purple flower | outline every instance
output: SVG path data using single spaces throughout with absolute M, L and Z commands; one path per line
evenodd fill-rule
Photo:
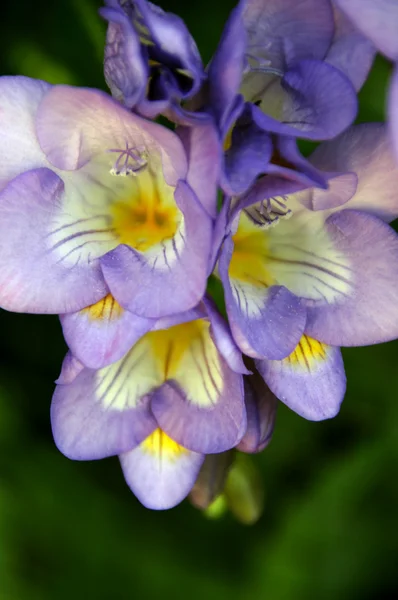
M 106 7 L 99 10 L 100 14 L 109 22 L 105 50 L 104 70 L 106 80 L 114 96 L 129 108 L 133 108 L 145 116 L 153 117 L 171 110 L 184 115 L 179 103 L 195 95 L 205 77 L 200 56 L 195 43 L 182 20 L 176 15 L 164 12 L 161 8 L 145 0 L 105 0 Z
M 247 426 L 245 434 L 240 442 L 237 446 L 237 450 L 247 453 L 257 453 L 263 451 L 270 443 L 274 428 L 277 405 L 277 398 L 265 383 L 263 378 L 259 373 L 254 365 L 250 365 L 252 373 L 244 376 L 244 386 L 245 402 L 247 418 Z
M 337 2 L 333 0 L 332 4 L 334 19 L 334 33 L 332 41 L 324 59 L 328 63 L 336 67 L 347 76 L 357 91 L 359 91 L 366 80 L 373 63 L 376 52 L 374 45 L 370 42 L 368 38 L 360 32 L 340 9 Z
M 256 366 L 273 393 L 302 415 L 314 420 L 335 416 L 344 394 L 345 376 L 338 346 L 366 345 L 390 340 L 398 337 L 398 237 L 386 223 L 398 216 L 398 204 L 396 193 L 398 173 L 384 127 L 378 124 L 364 124 L 352 128 L 333 141 L 322 144 L 311 157 L 312 165 L 329 173 L 329 190 L 313 188 L 296 191 L 292 182 L 265 177 L 232 208 L 229 232 L 223 243 L 218 264 L 218 271 L 223 283 L 228 317 L 235 340 L 242 351 L 256 359 Z
M 398 158 L 398 37 L 398 3 L 394 0 L 335 0 L 338 5 L 345 13 L 356 27 L 367 37 L 371 40 L 378 50 L 395 63 L 395 67 L 390 86 L 388 106 L 390 125 L 396 155 Z
M 297 137 L 319 140 L 332 138 L 344 130 L 355 118 L 357 103 L 355 90 L 361 86 L 370 68 L 375 50 L 347 21 L 342 14 L 332 7 L 329 0 L 307 0 L 298 3 L 294 0 L 242 0 L 232 12 L 215 55 L 209 67 L 209 90 L 208 101 L 219 126 L 221 137 L 227 136 L 223 188 L 228 194 L 242 194 L 259 174 L 277 174 L 311 185 L 326 186 L 322 176 L 298 152 L 295 141 Z M 269 134 L 277 134 L 276 139 Z
M 209 302 L 205 301 L 199 308 L 179 316 L 160 320 L 137 341 L 119 361 L 99 370 L 86 367 L 71 354 L 66 357 L 53 399 L 51 414 L 54 439 L 59 449 L 70 458 L 80 460 L 98 459 L 119 454 L 122 466 L 128 484 L 142 503 L 151 508 L 168 508 L 180 502 L 189 492 L 194 483 L 205 454 L 223 452 L 237 445 L 246 431 L 246 414 L 243 396 L 242 373 L 247 373 L 239 353 L 224 322 Z
M 364 35 L 371 40 L 376 47 L 384 54 L 392 60 L 398 60 L 398 41 L 397 37 L 398 21 L 398 6 L 395 0 L 333 0 Z
M 21 77 L 3 77 L 0 81 L 2 153 L 0 172 L 0 305 L 7 310 L 42 313 L 73 313 L 96 303 L 111 294 L 122 307 L 144 318 L 156 318 L 194 308 L 205 292 L 213 228 L 211 213 L 215 214 L 219 154 L 218 137 L 210 125 L 188 131 L 182 142 L 174 132 L 132 114 L 104 93 L 94 90 L 57 86 Z
M 334 19 L 331 3 L 327 0 L 308 0 L 298 3 L 293 0 L 248 0 L 240 3 L 232 14 L 217 52 L 211 64 L 209 75 L 216 94 L 221 91 L 219 103 L 215 97 L 213 105 L 222 127 L 228 118 L 239 91 L 247 102 L 254 104 L 253 117 L 256 123 L 266 131 L 297 137 L 313 139 L 323 139 L 333 137 L 345 129 L 355 117 L 356 109 L 355 91 L 347 78 L 327 62 L 328 53 L 334 44 Z M 228 69 L 232 44 L 236 48 L 235 69 Z M 366 55 L 366 70 L 370 65 Z

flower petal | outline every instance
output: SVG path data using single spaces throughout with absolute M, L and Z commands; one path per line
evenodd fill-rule
M 277 406 L 277 400 L 274 394 L 270 390 L 258 373 L 255 369 L 253 374 L 244 378 L 245 398 L 245 402 L 247 414 L 247 429 L 244 436 L 237 447 L 238 450 L 247 453 L 253 453 L 261 451 L 269 444 L 273 432 Z M 266 361 L 257 361 L 261 363 Z M 269 361 L 272 362 L 280 362 L 278 361 Z
M 394 71 L 390 81 L 390 86 L 388 102 L 388 110 L 390 130 L 392 139 L 392 144 L 395 154 L 395 158 L 398 162 L 398 67 L 396 64 Z
M 155 321 L 139 317 L 130 312 L 123 309 L 109 293 L 95 304 L 77 312 L 60 315 L 65 340 L 74 356 L 80 360 L 87 367 L 93 369 L 99 369 L 119 360 L 128 352 L 138 339 L 154 327 Z
M 61 372 L 58 378 L 55 382 L 58 385 L 63 385 L 67 384 L 72 383 L 77 376 L 85 367 L 77 358 L 73 356 L 71 352 L 68 352 L 65 357 L 62 364 Z
M 308 309 L 308 319 L 306 331 L 310 336 L 336 346 L 352 346 L 372 344 L 387 341 L 398 337 L 398 236 L 391 228 L 376 217 L 359 211 L 345 210 L 331 215 L 326 223 L 327 231 L 333 245 L 343 257 L 347 257 L 351 274 L 350 288 L 333 302 L 319 302 Z
M 56 174 L 48 169 L 43 168 L 26 172 L 14 179 L 1 193 L 0 206 L 0 237 L 1 241 L 0 264 L 0 305 L 7 310 L 18 312 L 51 313 L 62 313 L 75 311 L 96 302 L 107 293 L 107 290 L 98 261 L 79 263 L 79 257 L 70 263 L 65 263 L 57 253 L 59 244 L 52 244 L 51 231 L 53 217 L 61 207 L 64 190 L 63 182 Z
M 387 221 L 395 219 L 398 215 L 398 200 L 396 191 L 398 184 L 398 165 L 389 138 L 386 126 L 381 123 L 365 123 L 351 127 L 337 138 L 320 145 L 310 157 L 311 162 L 318 168 L 325 171 L 346 172 L 354 172 L 359 180 L 356 192 L 343 208 L 357 209 L 372 213 Z
M 242 210 L 263 201 L 279 197 L 283 198 L 287 196 L 292 195 L 299 191 L 307 189 L 308 185 L 296 180 L 292 180 L 273 175 L 260 178 L 247 193 L 239 198 L 234 204 L 230 214 L 229 223 L 233 223 Z
M 346 380 L 343 362 L 339 348 L 323 344 L 307 335 L 303 335 L 298 345 L 291 355 L 281 361 L 256 361 L 257 368 L 272 392 L 291 409 L 307 419 L 316 421 L 334 417 L 338 412 L 346 390 Z
M 5 76 L 0 78 L 0 124 L 2 153 L 0 163 L 0 190 L 4 187 L 10 179 L 25 171 L 42 167 L 47 167 L 48 163 L 37 141 L 35 130 L 35 118 L 38 107 L 43 98 L 52 87 L 45 82 L 24 77 L 11 77 Z
M 188 450 L 179 445 L 171 439 L 160 429 L 156 429 L 149 437 L 136 448 L 119 456 L 126 481 L 134 494 L 142 504 L 148 508 L 156 510 L 168 509 L 177 505 L 188 495 L 194 483 L 204 459 L 203 455 Z
M 325 219 L 329 214 L 322 211 L 310 211 L 300 205 L 299 194 L 290 196 L 287 203 L 292 212 L 291 218 L 282 220 L 274 227 L 268 229 L 265 248 L 266 256 L 265 275 L 277 285 L 284 286 L 298 297 L 306 300 L 308 306 L 312 303 L 339 303 L 352 292 L 354 276 L 349 258 L 334 242 L 325 225 Z M 296 343 L 285 356 L 293 351 L 300 338 L 297 338 Z
M 398 25 L 398 4 L 393 0 L 335 0 L 336 4 L 340 7 L 360 30 L 374 43 L 377 48 L 387 56 L 392 59 L 398 58 L 398 39 L 397 35 Z
M 264 174 L 267 170 L 268 163 L 270 162 L 273 151 L 273 145 L 271 136 L 251 120 L 251 110 L 249 107 L 238 120 L 232 131 L 231 147 L 227 151 L 224 156 L 224 163 L 222 185 L 225 192 L 229 195 L 239 195 L 245 192 L 260 174 Z
M 315 168 L 301 153 L 297 147 L 297 142 L 296 138 L 288 136 L 276 136 L 276 149 L 281 158 L 275 165 L 272 163 L 268 165 L 267 172 L 272 175 L 278 175 L 291 180 L 300 182 L 307 186 L 311 187 L 315 186 L 324 189 L 328 188 L 324 173 Z
M 219 272 L 224 288 L 226 305 L 230 326 L 235 340 L 241 351 L 250 356 L 257 358 L 283 358 L 289 354 L 296 345 L 304 330 L 306 318 L 306 310 L 297 297 L 284 287 L 276 286 L 265 287 L 261 282 L 254 281 L 244 281 L 230 275 L 229 268 L 234 246 L 231 235 L 224 242 L 219 261 Z
M 297 199 L 307 208 L 314 211 L 334 209 L 345 205 L 356 193 L 358 185 L 358 177 L 356 173 L 352 172 L 345 173 L 325 173 L 328 179 L 328 189 L 313 188 L 302 192 L 297 195 Z
M 335 25 L 335 31 L 332 43 L 325 57 L 325 61 L 334 66 L 344 73 L 350 80 L 357 91 L 361 88 L 365 81 L 371 68 L 376 53 L 376 49 L 371 42 L 356 29 L 351 22 L 338 7 L 333 6 Z
M 236 7 L 232 10 L 223 31 L 221 39 L 217 49 L 209 66 L 208 76 L 209 84 L 209 102 L 217 122 L 221 131 L 225 130 L 225 122 L 230 119 L 230 115 L 234 108 L 239 90 L 245 62 L 246 36 L 244 25 L 242 19 L 242 14 L 245 4 L 245 0 L 240 0 Z
M 272 67 L 283 70 L 285 66 L 307 58 L 322 59 L 328 48 L 333 36 L 333 15 L 329 1 L 325 0 L 274 0 L 248 0 L 243 18 L 248 35 L 248 53 L 268 59 Z
M 198 125 L 190 127 L 181 127 L 176 130 L 182 142 L 188 159 L 188 172 L 186 180 L 196 194 L 203 207 L 213 219 L 217 216 L 217 184 L 219 179 L 219 175 L 221 158 L 221 150 L 219 136 L 213 124 L 210 123 L 202 125 Z
M 171 437 L 190 450 L 204 454 L 224 452 L 236 446 L 242 438 L 246 428 L 246 417 L 243 400 L 241 376 L 231 371 L 223 365 L 223 379 L 222 388 L 216 391 L 217 397 L 211 399 L 213 403 L 203 406 L 195 402 L 195 390 L 197 396 L 203 396 L 202 387 L 208 397 L 213 394 L 214 383 L 206 373 L 200 372 L 194 374 L 187 390 L 173 382 L 167 382 L 160 388 L 155 391 L 152 400 L 151 409 L 160 427 Z
M 99 370 L 85 368 L 69 383 L 58 385 L 55 391 L 51 408 L 51 420 L 55 442 L 60 451 L 70 458 L 78 460 L 89 460 L 102 458 L 126 452 L 141 443 L 158 426 L 149 408 L 150 397 L 149 393 L 159 382 L 159 375 L 145 340 L 133 348 L 123 359 L 112 365 Z
M 209 298 L 205 298 L 204 301 L 207 313 L 210 319 L 213 337 L 216 347 L 230 368 L 235 372 L 241 374 L 248 374 L 250 373 L 244 364 L 241 353 L 234 341 L 227 323 L 218 312 L 214 304 Z
M 209 323 L 203 320 L 189 323 L 177 332 L 170 332 L 174 337 L 170 338 L 164 354 L 167 359 L 167 382 L 154 392 L 151 404 L 151 409 L 161 428 L 173 439 L 186 448 L 201 453 L 215 453 L 230 449 L 241 439 L 246 427 L 246 419 L 244 407 L 242 377 L 231 370 L 218 349 L 220 342 L 220 325 L 211 313 Z M 220 348 L 226 355 L 227 351 L 224 338 Z M 234 365 L 237 357 L 228 356 Z
M 36 124 L 37 133 L 40 144 L 48 159 L 55 167 L 65 170 L 74 170 L 80 168 L 95 155 L 110 149 L 130 147 L 144 148 L 149 156 L 160 154 L 162 163 L 164 177 L 169 185 L 175 185 L 178 179 L 185 176 L 187 167 L 185 154 L 178 136 L 166 128 L 134 115 L 105 93 L 97 90 L 73 88 L 66 86 L 54 86 L 39 105 Z
M 261 96 L 261 103 L 253 113 L 258 125 L 268 131 L 285 135 L 316 140 L 331 139 L 346 129 L 354 121 L 357 111 L 357 100 L 355 90 L 347 77 L 337 69 L 331 65 L 321 61 L 309 60 L 302 60 L 290 68 L 284 75 L 281 81 L 277 77 Z
M 104 72 L 106 81 L 114 97 L 129 108 L 133 108 L 142 98 L 146 90 L 148 71 L 138 35 L 128 17 L 119 7 L 104 7 L 99 10 L 101 16 L 109 22 L 107 31 L 104 58 Z
M 230 229 L 229 216 L 231 205 L 231 197 L 224 196 L 223 199 L 221 208 L 214 225 L 212 247 L 210 257 L 208 275 L 210 276 L 215 268 L 221 248 L 222 243 Z
M 212 240 L 212 221 L 199 203 L 188 185 L 180 180 L 175 192 L 176 203 L 183 214 L 183 222 L 173 239 L 162 243 L 145 253 L 141 253 L 123 244 L 106 255 L 101 260 L 103 272 L 112 294 L 123 307 L 140 316 L 150 318 L 158 318 L 187 310 L 195 306 L 201 299 L 205 292 Z
M 141 13 L 144 29 L 146 26 L 155 44 L 155 50 L 159 55 L 159 60 L 163 59 L 166 65 L 170 63 L 178 65 L 182 72 L 185 72 L 191 80 L 191 85 L 188 93 L 182 93 L 182 98 L 194 93 L 199 89 L 201 81 L 204 77 L 202 62 L 195 42 L 182 19 L 176 15 L 171 13 L 165 12 L 158 6 L 145 0 L 131 0 L 135 7 Z

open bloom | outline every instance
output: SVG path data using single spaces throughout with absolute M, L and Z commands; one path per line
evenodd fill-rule
M 205 291 L 212 234 L 212 220 L 193 189 L 204 170 L 209 175 L 200 190 L 215 207 L 218 147 L 205 143 L 205 153 L 199 151 L 204 141 L 193 133 L 189 137 L 190 147 L 186 150 L 179 137 L 169 130 L 132 114 L 104 93 L 94 90 L 57 86 L 21 77 L 5 77 L 0 80 L 1 115 L 0 218 L 0 305 L 7 310 L 44 313 L 67 313 L 77 311 L 96 303 L 111 293 L 120 305 L 145 318 L 155 318 L 188 310 L 200 301 Z
M 156 5 L 143 0 L 105 0 L 106 6 L 100 10 L 100 14 L 109 21 L 105 51 L 104 67 L 105 77 L 113 95 L 129 108 L 133 108 L 145 116 L 153 117 L 168 110 L 183 114 L 180 103 L 197 92 L 204 78 L 204 73 L 200 56 L 195 43 L 182 20 L 174 14 L 166 13 Z
M 300 3 L 293 0 L 248 0 L 240 2 L 232 12 L 209 70 L 209 104 L 216 117 L 222 137 L 226 136 L 227 150 L 223 186 L 227 193 L 239 194 L 245 191 L 257 175 L 275 173 L 314 185 L 323 184 L 320 174 L 297 152 L 295 138 L 329 139 L 343 131 L 355 117 L 357 102 L 355 92 L 363 83 L 370 68 L 374 54 L 373 46 L 352 27 L 345 17 L 327 0 L 306 0 Z
M 119 454 L 127 483 L 142 502 L 152 508 L 168 508 L 181 501 L 189 492 L 194 482 L 205 454 L 223 452 L 237 445 L 246 431 L 246 416 L 243 394 L 242 373 L 246 372 L 241 356 L 230 335 L 226 325 L 207 300 L 199 308 L 179 316 L 158 321 L 155 328 L 142 336 L 119 361 L 99 370 L 87 368 L 70 353 L 66 357 L 54 396 L 51 413 L 54 438 L 59 449 L 68 457 L 79 460 L 97 459 Z
M 396 233 L 383 221 L 390 221 L 398 215 L 397 183 L 398 173 L 383 125 L 367 124 L 352 128 L 335 140 L 321 145 L 310 158 L 316 167 L 330 173 L 329 190 L 311 189 L 289 194 L 287 189 L 293 183 L 264 178 L 232 210 L 230 231 L 223 243 L 217 268 L 224 286 L 227 312 L 234 337 L 242 351 L 256 359 L 256 365 L 272 391 L 298 412 L 309 418 L 317 419 L 335 415 L 344 394 L 345 378 L 338 346 L 364 345 L 390 340 L 398 337 L 398 239 Z M 331 395 L 323 395 L 318 405 L 310 399 L 327 387 Z M 313 387 L 313 396 L 308 391 L 306 376 Z M 323 385 L 313 376 L 315 372 L 322 377 Z M 332 385 L 326 384 L 331 378 L 339 379 Z
M 355 116 L 356 104 L 355 93 L 351 81 L 351 76 L 358 87 L 364 80 L 369 70 L 374 53 L 371 48 L 362 52 L 356 66 L 356 74 L 347 65 L 347 55 L 363 41 L 358 37 L 345 37 L 346 47 L 341 44 L 341 22 L 336 26 L 331 2 L 327 0 L 308 0 L 298 3 L 291 0 L 247 0 L 239 3 L 231 15 L 218 50 L 211 64 L 209 75 L 214 83 L 214 91 L 222 91 L 221 99 L 214 98 L 213 107 L 221 122 L 229 118 L 229 113 L 237 102 L 236 93 L 238 89 L 248 103 L 254 104 L 253 115 L 256 122 L 266 130 L 287 135 L 312 139 L 325 139 L 333 137 L 345 129 Z M 340 57 L 340 70 L 331 65 L 329 59 L 333 50 L 334 62 Z M 235 54 L 234 69 L 229 56 L 233 46 Z M 222 77 L 221 71 L 226 65 L 231 66 Z

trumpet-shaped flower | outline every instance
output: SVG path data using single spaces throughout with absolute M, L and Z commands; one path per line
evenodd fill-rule
M 164 12 L 161 8 L 145 0 L 105 0 L 106 6 L 100 10 L 100 14 L 109 21 L 104 64 L 105 77 L 113 95 L 129 108 L 133 108 L 145 116 L 153 117 L 168 110 L 182 112 L 180 103 L 195 94 L 198 90 L 204 78 L 204 73 L 200 56 L 195 43 L 182 20 L 174 14 Z
M 122 465 L 128 484 L 143 503 L 153 508 L 164 508 L 176 504 L 188 493 L 194 482 L 204 454 L 223 452 L 237 445 L 246 431 L 246 416 L 243 395 L 242 373 L 246 372 L 240 353 L 234 343 L 224 322 L 207 300 L 204 305 L 188 313 L 158 321 L 155 328 L 143 335 L 119 361 L 100 369 L 87 368 L 70 353 L 66 357 L 54 396 L 51 413 L 54 438 L 59 449 L 68 457 L 79 460 L 97 459 L 113 455 L 121 455 Z
M 209 77 L 214 85 L 214 96 L 212 104 L 221 124 L 227 120 L 236 102 L 236 95 L 239 91 L 246 101 L 255 105 L 253 116 L 258 125 L 269 131 L 282 134 L 313 139 L 326 139 L 335 136 L 347 127 L 355 116 L 356 106 L 355 92 L 349 79 L 327 62 L 328 54 L 335 41 L 334 15 L 329 0 L 308 0 L 298 3 L 291 0 L 246 0 L 238 5 L 231 15 L 218 50 L 210 66 Z M 360 58 L 367 65 L 358 64 L 357 69 L 367 72 L 370 66 L 369 56 L 365 51 Z M 230 65 L 231 46 L 235 46 L 234 67 L 225 70 L 225 64 Z M 341 48 L 341 52 L 347 53 L 349 48 Z
M 328 190 L 311 189 L 289 194 L 286 182 L 264 178 L 232 209 L 231 230 L 224 241 L 217 267 L 224 286 L 227 312 L 234 337 L 242 351 L 256 359 L 257 367 L 274 393 L 283 399 L 292 394 L 299 398 L 288 399 L 288 403 L 297 410 L 311 396 L 306 387 L 297 385 L 316 372 L 321 379 L 311 378 L 312 384 L 319 390 L 327 387 L 331 376 L 341 378 L 331 389 L 335 391 L 332 406 L 322 412 L 322 408 L 302 410 L 308 418 L 318 418 L 334 412 L 344 393 L 345 380 L 339 351 L 332 346 L 366 345 L 394 339 L 398 334 L 398 239 L 396 233 L 385 223 L 398 215 L 396 191 L 398 173 L 383 125 L 368 124 L 354 127 L 335 140 L 321 145 L 310 158 L 316 167 L 338 175 L 330 177 Z
M 132 114 L 102 92 L 47 84 L 22 77 L 5 77 L 0 80 L 2 155 L 0 170 L 0 305 L 7 310 L 46 313 L 68 313 L 78 311 L 96 303 L 111 293 L 120 305 L 144 318 L 156 318 L 190 309 L 200 301 L 205 290 L 212 233 L 212 220 L 192 187 L 205 169 L 209 176 L 199 192 L 201 199 L 205 190 L 207 201 L 215 204 L 218 148 L 215 135 L 201 153 L 202 137 L 191 135 L 189 153 L 196 160 L 190 161 L 179 137 L 171 131 Z
M 289 0 L 248 0 L 240 2 L 232 12 L 209 70 L 209 104 L 219 125 L 221 136 L 226 138 L 227 153 L 223 186 L 227 194 L 242 194 L 259 174 L 278 174 L 312 185 L 324 185 L 321 174 L 308 164 L 296 149 L 295 138 L 326 139 L 334 137 L 350 125 L 356 114 L 356 100 L 355 89 L 362 85 L 370 68 L 374 54 L 373 46 L 358 32 L 353 29 L 345 17 L 327 0 L 307 0 L 300 2 Z M 278 135 L 275 140 L 270 133 Z

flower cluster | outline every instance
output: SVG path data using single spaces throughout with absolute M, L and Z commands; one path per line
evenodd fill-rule
M 169 509 L 191 493 L 193 503 L 205 509 L 223 489 L 235 452 L 252 453 L 264 450 L 271 438 L 278 399 L 307 420 L 322 420 L 336 416 L 345 393 L 346 382 L 340 347 L 379 343 L 398 337 L 398 237 L 388 223 L 398 216 L 398 162 L 390 138 L 392 132 L 398 149 L 397 104 L 398 77 L 395 73 L 391 93 L 391 127 L 376 123 L 352 125 L 357 113 L 357 93 L 370 70 L 377 46 L 391 58 L 398 60 L 398 13 L 395 3 L 377 0 L 241 0 L 232 11 L 210 65 L 204 70 L 197 47 L 182 20 L 145 0 L 106 0 L 100 15 L 108 22 L 103 71 L 112 94 L 47 83 L 23 77 L 0 77 L 1 164 L 0 169 L 0 307 L 10 311 L 59 315 L 68 349 L 50 408 L 55 445 L 70 459 L 89 460 L 118 455 L 128 485 L 145 507 Z M 300 154 L 297 139 L 321 142 L 308 158 Z M 169 120 L 170 128 L 155 122 L 159 115 Z

